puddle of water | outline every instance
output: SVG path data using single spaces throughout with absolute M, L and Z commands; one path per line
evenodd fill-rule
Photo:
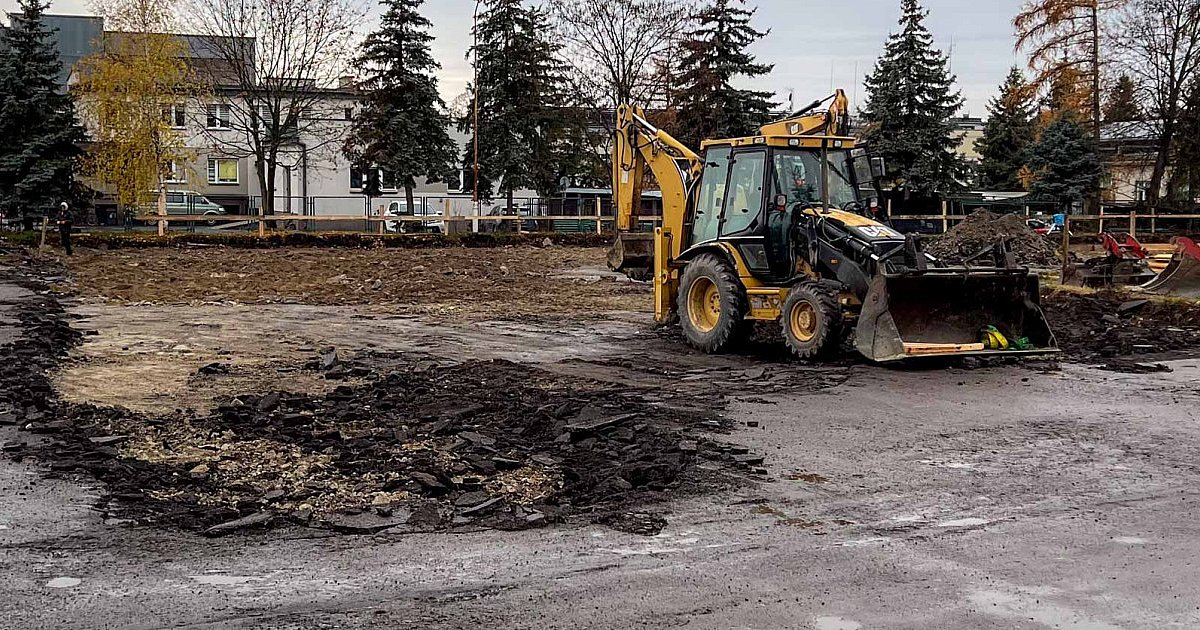
M 979 612 L 1012 619 L 1031 620 L 1052 628 L 1064 630 L 1121 630 L 1118 626 L 1086 618 L 1079 612 L 1066 607 L 1047 603 L 1039 596 L 997 591 L 975 591 L 967 598 L 979 608 Z
M 211 574 L 207 575 L 192 575 L 187 577 L 201 584 L 224 586 L 239 585 L 259 581 L 265 581 L 260 577 L 226 575 L 218 574 Z
M 973 517 L 946 521 L 937 524 L 936 527 L 968 527 L 985 525 L 991 522 L 992 520 Z
M 1131 537 L 1122 536 L 1118 537 L 1114 537 L 1112 540 L 1117 543 L 1131 545 L 1142 545 L 1147 544 L 1148 540 L 1137 537 Z
M 72 588 L 81 584 L 82 580 L 78 578 L 70 577 L 59 577 L 51 580 L 45 585 L 49 588 Z
M 825 616 L 816 618 L 814 622 L 816 630 L 859 630 L 863 627 L 860 623 L 840 617 Z
M 834 543 L 834 546 L 839 547 L 853 547 L 877 545 L 881 545 L 891 541 L 891 537 L 873 537 L 862 539 L 845 541 Z

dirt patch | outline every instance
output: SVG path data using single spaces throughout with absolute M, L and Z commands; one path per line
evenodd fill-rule
M 1176 300 L 1147 300 L 1124 292 L 1110 291 L 1093 294 L 1059 291 L 1043 295 L 1042 305 L 1049 323 L 1065 353 L 1070 357 L 1087 359 L 1106 358 L 1140 354 L 1152 354 L 1200 348 L 1200 304 Z
M 384 305 L 399 313 L 423 314 L 470 319 L 523 317 L 551 312 L 562 315 L 587 316 L 610 311 L 642 311 L 650 309 L 650 284 L 632 282 L 620 275 L 607 272 L 603 248 L 533 247 L 351 250 L 347 249 L 287 249 L 255 250 L 208 247 L 84 252 L 68 262 L 71 276 L 62 286 L 84 297 L 127 303 L 199 304 L 210 303 L 344 305 Z
M 1006 241 L 1019 264 L 1035 267 L 1055 267 L 1058 263 L 1057 249 L 1050 241 L 1027 227 L 1023 217 L 1016 214 L 995 214 L 985 210 L 978 210 L 945 233 L 932 238 L 927 242 L 926 251 L 945 262 L 956 264 L 1001 240 Z
M 698 488 L 714 480 L 699 464 L 708 460 L 751 469 L 763 460 L 703 436 L 728 427 L 714 414 L 653 405 L 641 401 L 638 390 L 559 376 L 503 360 L 446 365 L 424 357 L 387 357 L 373 369 L 362 364 L 325 366 L 328 377 L 358 376 L 368 384 L 338 387 L 323 397 L 277 392 L 238 396 L 209 415 L 148 416 L 117 409 L 74 404 L 59 412 L 59 420 L 29 424 L 30 430 L 54 435 L 55 442 L 38 453 L 57 470 L 82 470 L 106 482 L 115 500 L 102 506 L 111 517 L 166 523 L 216 534 L 271 522 L 292 522 L 359 534 L 391 529 L 398 532 L 479 527 L 523 528 L 560 520 L 572 514 L 608 515 L 664 498 L 668 492 Z

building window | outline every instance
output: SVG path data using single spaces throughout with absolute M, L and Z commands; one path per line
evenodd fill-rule
M 379 176 L 381 192 L 398 192 L 398 184 L 394 173 L 388 172 L 381 169 L 379 171 Z
M 182 104 L 175 104 L 164 108 L 163 111 L 164 118 L 170 127 L 177 129 L 186 129 L 186 107 Z
M 210 129 L 227 129 L 231 127 L 230 120 L 230 109 L 229 105 L 221 104 L 210 104 L 208 107 L 206 125 Z
M 164 169 L 165 171 L 164 183 L 171 184 L 181 184 L 186 183 L 186 176 L 180 164 L 173 160 L 169 160 L 166 164 Z
M 1148 198 L 1148 191 L 1150 186 L 1150 182 L 1145 180 L 1140 180 L 1135 182 L 1134 188 L 1135 194 L 1135 202 L 1145 202 Z
M 212 184 L 235 184 L 239 183 L 239 160 L 228 158 L 210 158 L 208 161 L 208 182 Z
M 362 192 L 365 188 L 371 175 L 374 175 L 379 186 L 379 192 L 384 193 L 393 193 L 398 191 L 398 183 L 394 175 L 381 169 L 361 169 L 351 168 L 349 172 L 349 186 L 351 192 Z
M 344 110 L 345 120 L 350 121 L 354 120 L 354 111 L 352 107 L 346 107 Z

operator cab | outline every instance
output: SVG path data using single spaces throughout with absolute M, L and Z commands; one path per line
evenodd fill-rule
M 805 274 L 805 260 L 830 260 L 812 249 L 820 246 L 816 231 L 831 228 L 873 244 L 877 254 L 905 243 L 903 235 L 867 217 L 877 206 L 873 171 L 882 172 L 882 164 L 854 148 L 854 138 L 790 137 L 769 136 L 710 142 L 703 145 L 704 168 L 685 223 L 686 250 L 723 240 L 737 248 L 751 274 L 764 282 L 781 283 Z M 817 270 L 825 274 L 838 275 L 838 269 Z

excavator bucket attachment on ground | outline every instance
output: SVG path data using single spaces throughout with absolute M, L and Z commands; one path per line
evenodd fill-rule
M 1038 355 L 1058 352 L 1057 344 L 1039 304 L 1038 277 L 1022 269 L 977 269 L 955 268 L 891 276 L 879 275 L 872 281 L 859 318 L 855 336 L 857 350 L 871 361 L 884 362 L 935 356 L 968 355 Z M 1008 341 L 1009 349 L 989 347 L 984 330 L 992 326 Z
M 616 241 L 608 253 L 608 265 L 611 270 L 624 272 L 631 277 L 639 280 L 649 277 L 654 261 L 654 235 L 650 233 L 623 232 L 618 234 Z
M 1176 251 L 1167 267 L 1153 279 L 1139 287 L 1140 291 L 1161 295 L 1186 298 L 1200 298 L 1200 246 L 1190 238 L 1180 237 L 1175 240 Z

